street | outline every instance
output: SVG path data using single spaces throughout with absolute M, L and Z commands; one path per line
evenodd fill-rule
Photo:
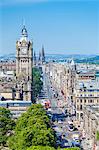
M 56 133 L 57 139 L 56 143 L 58 147 L 59 146 L 64 148 L 65 147 L 74 147 L 72 146 L 76 147 L 76 146 L 80 147 L 80 138 L 79 140 L 80 135 L 79 131 L 74 127 L 73 131 L 69 130 L 69 122 L 72 122 L 73 125 L 73 117 L 70 117 L 64 113 L 66 109 L 66 106 L 65 108 L 61 107 L 57 104 L 60 104 L 58 103 L 59 99 L 63 98 L 53 87 L 48 76 L 45 74 L 43 74 L 43 89 L 40 94 L 38 99 L 38 103 L 42 103 L 40 104 L 44 105 L 44 101 L 50 101 L 51 106 L 52 107 L 48 109 L 47 112 L 50 117 L 52 122 L 53 122 L 53 126 L 52 126 Z M 79 141 L 75 142 L 77 141 L 74 141 L 73 137 L 74 135 L 77 136 L 77 140 Z

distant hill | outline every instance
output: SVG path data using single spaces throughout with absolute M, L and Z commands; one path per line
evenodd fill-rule
M 46 60 L 47 62 L 51 61 L 60 62 L 64 62 L 68 59 L 73 58 L 76 63 L 88 63 L 99 64 L 99 55 L 88 55 L 74 54 L 67 55 L 65 54 L 46 54 Z M 10 53 L 12 54 L 8 54 L 1 56 L 0 57 L 0 61 L 3 60 L 1 61 L 11 60 L 15 60 L 15 53 Z M 38 59 L 38 54 L 37 57 Z
M 96 56 L 94 57 L 82 59 L 76 59 L 75 61 L 78 63 L 86 63 L 95 64 L 99 64 L 99 56 Z

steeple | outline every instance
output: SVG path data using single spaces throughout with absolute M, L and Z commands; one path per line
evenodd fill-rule
M 39 52 L 38 62 L 39 61 L 40 63 L 41 59 L 41 52 Z
M 42 61 L 41 59 L 42 63 L 45 62 L 45 57 L 44 46 L 42 45 L 41 57 Z
M 33 64 L 36 65 L 36 54 L 34 50 L 33 60 Z

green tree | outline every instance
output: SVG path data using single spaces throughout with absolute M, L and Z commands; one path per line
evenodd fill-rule
M 80 148 L 76 147 L 72 147 L 74 148 L 64 148 L 64 150 L 80 150 Z M 60 148 L 57 150 L 61 150 L 61 148 Z
M 96 140 L 99 141 L 99 131 L 97 131 L 96 136 Z
M 9 110 L 5 108 L 1 107 L 0 108 L 0 145 L 5 145 L 7 141 L 8 137 L 11 133 L 11 132 L 13 129 L 15 125 L 15 123 L 11 118 L 12 115 L 11 114 Z
M 41 76 L 40 72 L 37 68 L 33 68 L 32 72 L 33 78 L 33 102 L 34 102 L 36 98 L 41 91 L 43 83 L 41 80 Z
M 55 148 L 47 146 L 33 146 L 27 149 L 28 150 L 55 150 Z
M 54 146 L 55 144 L 55 134 L 51 127 L 50 126 L 50 121 L 46 113 L 46 112 L 40 104 L 33 104 L 27 111 L 26 113 L 22 114 L 22 116 L 18 119 L 16 123 L 15 134 L 10 138 L 9 139 L 9 147 L 13 150 L 25 150 L 29 147 L 34 146 L 39 146 L 37 145 L 44 146 Z M 13 143 L 15 144 L 12 144 Z
M 44 146 L 33 146 L 27 149 L 28 150 L 55 150 L 55 148 L 54 147 Z M 78 148 L 63 148 L 65 149 L 61 148 L 56 149 L 59 150 L 63 150 L 61 149 L 66 150 L 81 150 Z

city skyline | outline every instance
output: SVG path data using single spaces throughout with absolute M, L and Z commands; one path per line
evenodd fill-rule
M 74 0 L 69 2 L 68 0 L 59 2 L 61 1 L 56 0 L 56 1 L 40 0 L 34 1 L 36 0 L 24 0 L 18 1 L 20 0 L 11 1 L 5 0 L 4 2 L 0 2 L 0 53 L 2 54 L 15 53 L 15 42 L 20 38 L 21 34 L 22 25 L 23 19 L 25 20 L 25 24 L 28 31 L 29 39 L 32 39 L 34 44 L 34 50 L 38 53 L 41 49 L 43 44 L 45 48 L 45 52 L 49 54 L 99 54 L 99 46 L 98 42 L 99 38 L 99 31 L 98 27 L 99 23 L 98 18 L 99 20 L 99 13 L 98 6 L 99 8 L 99 3 L 97 0 L 95 1 L 87 1 L 89 0 L 83 1 L 76 1 Z

